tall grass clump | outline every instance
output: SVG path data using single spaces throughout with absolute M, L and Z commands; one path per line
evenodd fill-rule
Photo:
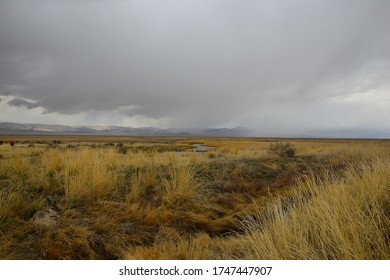
M 19 194 L 15 191 L 11 191 L 4 189 L 0 189 L 0 231 L 7 221 L 12 218 L 16 214 L 15 211 L 21 203 L 21 198 Z
M 47 150 L 42 156 L 42 161 L 43 167 L 44 165 L 48 172 L 60 172 L 64 167 L 64 161 L 63 152 L 56 150 Z
M 199 197 L 200 192 L 201 188 L 200 184 L 196 181 L 195 176 L 195 171 L 192 165 L 190 160 L 185 158 L 171 158 L 170 162 L 166 165 L 163 165 L 160 169 L 160 175 L 163 192 L 163 196 L 165 201 L 169 204 L 173 205 L 182 204 L 186 202 L 191 201 Z
M 275 155 L 280 156 L 278 157 L 289 158 L 294 157 L 296 154 L 296 149 L 294 145 L 290 143 L 289 143 L 275 142 L 277 143 L 272 143 L 269 147 L 269 153 Z
M 376 161 L 369 163 L 361 163 L 360 166 L 350 167 L 340 179 L 324 179 L 319 183 L 312 179 L 302 183 L 295 189 L 291 191 L 287 198 L 279 198 L 272 201 L 266 212 L 258 211 L 258 220 L 253 220 L 247 224 L 247 231 L 242 240 L 246 258 L 253 259 L 390 259 L 390 253 L 390 159 Z
M 115 174 L 115 170 L 110 169 L 110 167 L 107 163 L 106 155 L 102 151 L 96 150 L 89 150 L 85 149 L 78 152 L 68 151 L 63 153 L 63 158 L 64 166 L 63 171 L 64 183 L 65 199 L 70 202 L 75 202 L 105 198 L 114 188 L 117 176 Z
M 28 159 L 19 155 L 17 155 L 7 161 L 9 162 L 9 167 L 11 168 L 10 172 L 14 174 L 11 175 L 18 177 L 20 179 L 25 180 L 29 176 L 30 170 L 30 165 Z
M 157 179 L 158 175 L 157 168 L 153 166 L 146 168 L 137 170 L 130 180 L 130 192 L 126 196 L 126 200 L 130 202 L 139 202 L 140 199 L 144 198 L 148 199 L 151 193 L 153 193 L 155 188 L 157 184 Z

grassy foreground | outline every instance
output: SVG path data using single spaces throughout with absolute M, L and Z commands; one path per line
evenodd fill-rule
M 296 150 L 296 154 L 278 154 L 272 149 L 275 139 L 199 139 L 100 137 L 47 137 L 20 136 L 11 138 L 17 141 L 13 148 L 7 142 L 12 139 L 3 137 L 4 143 L 0 147 L 0 259 L 390 259 L 390 141 L 288 140 Z M 197 153 L 192 151 L 194 142 L 213 147 L 206 152 Z

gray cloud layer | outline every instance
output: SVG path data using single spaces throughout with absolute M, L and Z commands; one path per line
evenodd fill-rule
M 9 105 L 17 107 L 24 107 L 28 109 L 36 108 L 40 106 L 39 104 L 29 102 L 25 100 L 17 98 L 14 98 L 8 102 Z
M 358 0 L 238 1 L 208 1 L 204 0 L 178 1 L 67 1 L 23 0 L 19 1 L 0 1 L 0 93 L 37 101 L 46 111 L 70 115 L 91 110 L 98 111 L 115 110 L 126 116 L 142 115 L 149 118 L 169 118 L 171 126 L 215 126 L 236 125 L 253 127 L 265 131 L 304 132 L 311 129 L 326 129 L 383 126 L 379 120 L 390 115 L 378 109 L 379 103 L 349 102 L 342 98 L 379 89 L 389 90 L 390 50 L 390 2 L 385 0 Z M 34 108 L 18 100 L 8 104 Z M 361 120 L 362 108 L 364 103 L 368 111 Z

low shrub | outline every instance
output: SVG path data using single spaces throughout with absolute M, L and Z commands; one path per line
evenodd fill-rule
M 269 147 L 269 151 L 271 154 L 286 158 L 290 158 L 295 156 L 296 154 L 296 150 L 295 146 L 290 143 L 275 142 L 277 143 L 272 143 Z

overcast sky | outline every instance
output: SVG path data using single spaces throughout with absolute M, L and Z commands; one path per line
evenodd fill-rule
M 73 125 L 108 125 L 174 127 L 249 127 L 259 136 L 289 136 L 293 135 L 360 136 L 390 137 L 390 0 L 368 0 L 233 0 L 141 0 L 137 1 L 109 0 L 0 0 L 0 121 Z

